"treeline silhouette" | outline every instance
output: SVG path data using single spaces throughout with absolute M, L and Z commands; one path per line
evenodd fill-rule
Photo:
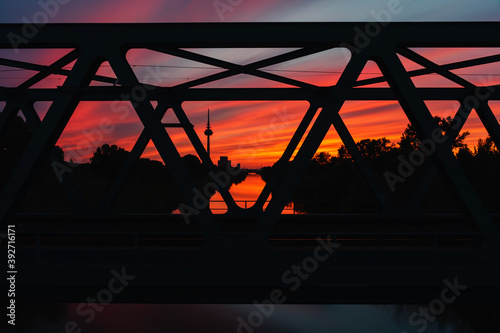
M 177 209 L 183 198 L 175 181 L 165 165 L 161 162 L 147 158 L 140 158 L 135 162 L 120 191 L 114 204 L 111 208 L 114 213 L 170 213 Z M 76 164 L 71 161 L 57 164 L 58 173 L 69 172 L 84 200 L 91 207 L 97 208 L 101 205 L 111 184 L 129 156 L 130 152 L 118 146 L 105 143 L 95 150 L 87 163 Z M 27 194 L 21 208 L 25 212 L 71 212 L 73 208 L 71 202 L 55 172 L 53 162 L 47 161 L 39 172 Z M 13 171 L 32 136 L 31 128 L 17 115 L 0 141 L 0 187 L 3 188 L 8 178 Z M 182 157 L 184 164 L 194 181 L 197 188 L 203 193 L 205 185 L 212 181 L 198 157 L 191 154 Z M 246 177 L 247 173 L 242 169 L 235 177 L 229 174 L 231 184 L 242 182 Z M 62 162 L 65 158 L 65 152 L 59 147 L 55 148 Z M 211 190 L 210 197 L 214 194 Z
M 296 210 L 308 213 L 376 213 L 379 208 L 373 192 L 344 144 L 338 150 L 337 155 L 333 156 L 328 152 L 319 152 L 314 156 L 291 198 Z M 385 137 L 376 139 L 363 139 L 355 144 L 375 177 L 377 182 L 395 207 L 401 206 L 410 199 L 430 160 L 429 155 L 422 148 L 414 126 L 408 124 L 396 145 Z M 470 133 L 465 131 L 460 133 L 452 143 L 453 152 L 482 200 L 489 205 L 489 209 L 498 213 L 500 208 L 500 153 L 490 137 L 478 140 L 477 145 L 471 150 L 465 142 Z M 442 213 L 461 212 L 458 205 L 442 175 L 438 174 L 430 186 L 419 209 L 424 213 Z M 453 125 L 451 117 L 443 118 L 436 115 L 435 120 L 444 133 Z M 413 166 L 410 162 L 410 155 L 416 150 L 421 150 L 423 158 L 422 164 Z M 261 177 L 267 182 L 276 165 L 262 169 Z M 402 176 L 399 171 L 403 160 L 408 163 L 403 169 L 406 173 Z M 387 175 L 397 175 L 399 182 Z M 391 179 L 393 187 L 389 185 Z

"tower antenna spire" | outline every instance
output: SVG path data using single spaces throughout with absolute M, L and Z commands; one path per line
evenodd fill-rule
M 206 129 L 204 133 L 207 137 L 207 152 L 210 159 L 210 136 L 213 135 L 213 131 L 211 130 L 210 123 L 210 112 L 208 108 L 207 117 L 207 125 Z

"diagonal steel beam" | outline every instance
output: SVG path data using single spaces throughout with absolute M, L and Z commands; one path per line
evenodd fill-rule
M 493 141 L 498 149 L 500 149 L 500 127 L 499 120 L 497 120 L 487 101 L 482 101 L 479 105 L 476 110 L 479 117 Z
M 340 137 L 348 149 L 363 177 L 374 194 L 377 201 L 381 209 L 381 214 L 389 214 L 391 209 L 390 203 L 384 192 L 360 151 L 340 115 L 336 114 L 332 122 Z M 285 162 L 287 162 L 293 153 L 303 135 L 304 127 L 299 128 L 295 134 L 303 133 L 299 136 L 294 136 L 287 149 L 290 148 L 287 155 L 284 155 L 284 159 L 280 163 L 284 166 L 276 165 L 277 169 L 272 175 L 282 175 L 284 171 Z M 311 115 L 305 114 L 304 122 L 299 125 L 308 126 L 314 115 L 314 113 Z M 275 184 L 279 183 L 279 179 L 271 179 L 272 180 L 268 182 L 269 186 L 268 192 Z M 265 192 L 266 186 L 261 194 L 262 200 L 266 200 L 270 193 Z M 311 120 L 307 121 L 309 117 Z
M 36 74 L 32 77 L 27 80 L 17 87 L 18 90 L 26 89 L 30 87 L 51 75 L 54 74 L 54 71 L 62 69 L 66 65 L 77 59 L 79 52 L 80 51 L 75 49 L 53 63 L 46 68 L 47 69 Z
M 484 57 L 441 65 L 442 68 L 449 70 L 459 69 L 492 63 L 500 61 L 500 55 L 493 55 Z M 48 66 L 13 60 L 0 58 L 0 65 L 17 68 L 22 68 L 36 71 L 45 72 L 50 71 Z M 360 80 L 355 83 L 354 87 L 364 86 L 377 83 L 386 82 L 386 78 L 382 76 L 368 79 Z M 231 76 L 233 72 L 225 71 L 223 73 L 213 74 L 213 80 L 201 80 L 197 83 L 189 86 L 199 85 Z M 415 70 L 408 72 L 412 77 L 435 73 L 433 71 L 427 68 Z M 115 84 L 117 79 L 100 75 L 95 75 L 94 81 Z M 67 76 L 70 72 L 70 70 L 60 69 L 54 70 L 52 74 Z M 268 64 L 260 65 L 258 68 L 263 67 L 297 58 L 295 57 Z M 321 48 L 316 51 L 308 53 L 304 53 L 304 56 L 330 49 L 331 48 Z M 166 53 L 164 49 L 155 48 L 151 48 L 151 50 L 163 53 Z M 299 51 L 312 49 L 300 49 Z M 298 51 L 293 51 L 289 53 L 291 54 Z
M 66 166 L 66 164 L 62 157 L 58 155 L 54 146 L 52 153 L 51 151 L 49 159 L 53 168 L 57 175 L 58 179 L 60 178 L 62 186 L 70 198 L 73 205 L 73 209 L 76 214 L 81 213 L 86 213 L 88 208 L 69 171 L 58 173 L 55 168 L 56 167 Z M 77 58 L 79 54 L 79 51 L 75 49 L 56 61 L 48 67 L 48 71 L 40 72 L 21 84 L 16 89 L 16 91 L 25 91 L 30 87 L 52 74 L 54 70 L 60 69 Z M 23 101 L 21 108 L 28 124 L 29 124 L 33 131 L 35 131 L 41 126 L 41 121 L 34 107 L 32 102 Z
M 342 140 L 343 141 L 365 180 L 375 196 L 381 210 L 381 215 L 390 215 L 392 207 L 382 188 L 376 178 L 365 159 L 362 155 L 357 145 L 342 119 L 340 114 L 336 113 L 333 120 L 333 124 L 339 135 Z
M 47 73 L 68 76 L 71 74 L 72 70 L 63 69 L 59 69 L 51 70 L 50 66 L 42 65 L 35 64 L 21 61 L 0 58 L 0 65 L 17 68 L 19 68 L 36 71 L 43 73 Z M 116 78 L 113 78 L 99 75 L 95 75 L 93 79 L 100 82 L 109 83 L 113 84 L 116 83 Z
M 311 160 L 334 121 L 335 116 L 340 110 L 345 101 L 345 96 L 349 90 L 353 89 L 353 85 L 361 72 L 368 59 L 367 52 L 359 54 L 354 54 L 348 63 L 337 84 L 335 92 L 330 95 L 328 101 L 326 102 L 293 161 L 288 169 L 259 222 L 254 230 L 254 234 L 258 237 L 255 241 L 266 242 L 269 234 L 273 229 L 279 216 L 308 166 Z
M 413 125 L 415 125 L 420 135 L 421 140 L 435 138 L 435 133 L 439 131 L 430 113 L 407 73 L 401 61 L 396 54 L 386 50 L 381 57 L 376 60 L 382 72 L 388 79 L 388 83 L 394 90 L 403 109 Z M 464 209 L 467 216 L 471 218 L 485 235 L 496 233 L 496 229 L 492 222 L 483 205 L 477 196 L 467 177 L 450 150 L 446 150 L 443 144 L 436 143 L 433 158 Z M 439 137 L 433 141 L 442 140 L 442 136 Z
M 187 88 L 225 78 L 238 74 L 248 74 L 278 82 L 303 88 L 316 89 L 319 87 L 304 82 L 265 72 L 257 69 L 264 67 L 305 56 L 326 50 L 329 48 L 311 49 L 304 49 L 296 50 L 280 55 L 246 65 L 239 65 L 218 59 L 179 49 L 162 48 L 160 49 L 156 48 L 151 50 L 177 56 L 183 58 L 227 69 L 226 71 L 175 86 L 174 88 Z
M 83 198 L 78 190 L 76 185 L 73 179 L 68 172 L 63 172 L 57 175 L 62 179 L 61 183 L 64 189 L 69 196 L 73 204 L 73 208 L 76 213 L 86 212 L 88 210 Z M 40 118 L 34 108 L 32 101 L 31 103 L 24 99 L 22 99 L 18 104 L 29 125 L 34 132 L 40 127 L 41 123 Z M 45 72 L 40 72 L 17 87 L 15 89 L 18 93 L 26 91 L 30 86 L 38 82 L 51 74 L 51 73 L 47 71 Z M 75 49 L 49 66 L 53 70 L 59 69 L 59 68 L 76 59 L 79 53 Z M 66 166 L 64 161 L 56 152 L 55 147 L 50 154 L 49 160 L 59 166 Z M 2 131 L 0 128 L 0 134 Z
M 312 121 L 318 110 L 318 106 L 314 103 L 311 103 L 307 111 L 281 157 L 276 163 L 273 169 L 271 176 L 266 184 L 253 207 L 254 210 L 262 211 L 265 203 L 269 197 L 271 193 L 275 191 L 277 185 L 278 185 L 288 166 L 288 163 L 299 144 L 307 129 Z
M 425 58 L 411 50 L 399 47 L 397 49 L 399 53 L 421 65 L 428 67 L 437 73 L 464 87 L 469 91 L 469 95 L 464 102 L 475 107 L 479 117 L 490 135 L 497 146 L 500 147 L 500 126 L 487 102 L 489 97 L 493 92 L 489 89 L 496 90 L 492 87 L 481 87 L 489 91 L 485 94 L 480 92 L 480 88 L 459 76 Z
M 453 82 L 466 88 L 472 91 L 477 88 L 472 83 L 455 74 L 439 65 L 431 61 L 417 53 L 407 48 L 401 47 L 396 48 L 397 53 L 398 53 L 420 65 L 421 65 L 446 78 Z
M 489 107 L 486 100 L 488 96 L 480 94 L 480 88 L 456 74 L 452 73 L 449 69 L 435 63 L 413 51 L 403 47 L 398 47 L 397 52 L 418 64 L 464 87 L 469 91 L 469 95 L 461 102 L 461 106 L 454 118 L 454 123 L 460 122 L 458 127 L 449 129 L 449 133 L 445 133 L 449 139 L 446 143 L 447 149 L 451 150 L 452 140 L 458 136 L 460 130 L 463 126 L 469 115 L 473 106 L 475 107 L 478 114 L 489 134 L 496 138 L 495 144 L 500 143 L 500 127 Z M 431 160 L 431 164 L 427 166 L 422 177 L 422 181 L 418 183 L 417 188 L 414 192 L 411 200 L 409 201 L 412 209 L 416 209 L 421 202 L 428 188 L 437 174 L 437 171 Z M 493 56 L 491 57 L 484 57 L 490 60 L 495 59 L 500 56 Z M 488 90 L 491 87 L 483 88 Z M 491 96 L 491 91 L 487 93 Z
M 134 165 L 142 155 L 150 140 L 150 137 L 146 129 L 143 129 L 126 160 L 114 178 L 100 206 L 101 211 L 108 213 L 111 212 L 111 208 L 124 184 Z M 162 100 L 158 102 L 155 112 L 159 120 L 162 119 L 169 106 L 169 101 Z
M 500 55 L 493 55 L 469 60 L 454 62 L 442 65 L 439 66 L 445 70 L 452 70 L 465 68 L 498 62 L 500 62 Z M 360 80 L 355 83 L 355 87 L 365 86 L 372 84 L 386 82 L 386 78 L 383 76 L 373 78 Z M 434 73 L 434 71 L 428 68 L 421 68 L 423 69 L 414 70 L 407 72 L 411 77 L 415 77 Z
M 5 223 L 12 213 L 13 214 L 28 189 L 36 174 L 48 157 L 78 104 L 80 93 L 61 93 L 58 98 L 54 100 L 45 117 L 43 124 L 34 135 L 24 152 L 16 168 L 9 179 L 0 195 L 0 201 L 2 204 L 0 207 L 0 221 Z M 82 52 L 70 74 L 63 84 L 65 86 L 85 86 L 89 84 L 99 67 L 100 63 L 93 53 Z
M 194 203 L 196 198 L 195 185 L 193 180 L 186 168 L 174 144 L 165 130 L 160 120 L 156 117 L 150 101 L 146 100 L 136 101 L 130 100 L 146 130 L 151 138 L 164 162 L 177 184 L 183 196 L 188 204 Z M 107 58 L 112 68 L 120 81 L 126 85 L 137 87 L 143 87 L 136 76 L 123 54 L 116 52 L 116 49 L 110 48 L 107 51 Z M 205 232 L 208 238 L 213 237 L 221 237 L 220 230 L 208 205 L 199 209 L 196 218 L 200 226 Z
M 84 199 L 79 191 L 77 186 L 69 171 L 65 172 L 57 173 L 52 163 L 58 163 L 59 166 L 66 166 L 66 163 L 58 153 L 54 146 L 51 152 L 50 151 L 49 160 L 54 170 L 61 179 L 61 184 L 71 200 L 75 214 L 83 214 L 87 213 L 89 208 L 86 204 Z M 34 108 L 33 103 L 26 102 L 22 105 L 21 109 L 26 118 L 27 122 L 30 126 L 34 133 L 39 129 L 42 123 L 39 116 Z
M 195 149 L 209 175 L 216 184 L 220 182 L 216 177 L 218 172 L 215 167 L 212 161 L 194 129 L 194 127 L 190 126 L 190 122 L 180 103 L 178 102 L 173 105 L 173 111 L 181 124 L 188 138 Z M 229 191 L 229 186 L 224 187 L 218 186 L 221 195 L 228 209 L 228 214 L 236 213 L 236 211 L 241 211 L 241 208 L 237 205 Z
M 436 166 L 433 160 L 430 160 L 429 163 L 425 164 L 424 169 L 419 181 L 411 195 L 411 197 L 405 206 L 404 211 L 409 215 L 418 213 L 419 206 L 433 181 L 438 173 Z M 472 109 L 470 105 L 466 104 L 462 99 L 461 104 L 452 121 L 452 125 L 445 134 L 447 141 L 443 144 L 446 150 L 451 150 L 453 142 L 459 134 L 468 118 Z

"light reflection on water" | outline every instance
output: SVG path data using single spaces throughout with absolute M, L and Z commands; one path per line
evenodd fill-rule
M 243 322 L 248 325 L 250 316 L 261 313 L 254 304 L 245 305 L 241 304 L 228 305 L 218 304 L 121 304 L 117 303 L 105 304 L 64 304 L 64 309 L 60 309 L 54 314 L 54 303 L 42 304 L 33 305 L 29 312 L 23 312 L 23 317 L 30 323 L 18 331 L 27 333 L 50 332 L 68 332 L 68 322 L 76 329 L 71 332 L 101 333 L 106 332 L 133 332 L 152 333 L 161 332 L 255 332 L 267 332 L 271 333 L 286 332 L 328 333 L 335 332 L 390 332 L 397 333 L 406 332 L 410 333 L 417 332 L 418 327 L 412 326 L 406 314 L 399 318 L 393 313 L 399 305 L 296 305 L 288 304 L 274 305 L 270 316 L 262 316 L 262 320 L 257 327 L 244 328 Z M 454 324 L 444 321 L 438 324 L 437 320 L 426 327 L 425 333 L 438 333 L 459 332 Z M 99 312 L 92 306 L 98 306 Z M 470 332 L 470 330 L 462 330 L 461 332 Z M 260 303 L 264 300 L 255 300 Z M 79 312 L 77 307 L 82 307 Z
M 249 173 L 244 181 L 238 184 L 234 184 L 230 187 L 229 191 L 232 196 L 238 205 L 243 208 L 251 208 L 255 203 L 255 202 L 264 188 L 265 184 L 260 175 L 253 173 Z M 223 214 L 227 211 L 227 207 L 222 197 L 219 192 L 216 192 L 210 201 L 210 208 L 214 214 Z M 304 214 L 300 212 L 294 212 L 294 208 L 293 203 L 288 203 L 282 212 L 282 214 Z M 271 194 L 265 204 L 264 209 L 267 207 L 268 203 L 272 196 Z M 181 214 L 178 208 L 171 214 Z
M 229 191 L 238 205 L 243 208 L 251 208 L 259 196 L 265 186 L 265 182 L 262 180 L 260 175 L 253 173 L 249 173 L 244 181 L 238 184 L 234 184 L 230 187 Z M 210 209 L 216 214 L 222 214 L 227 211 L 227 207 L 224 202 L 221 195 L 217 192 L 210 200 Z M 289 203 L 282 212 L 282 214 L 294 214 L 293 203 Z M 268 201 L 273 197 L 270 194 Z M 263 206 L 266 208 L 268 203 Z

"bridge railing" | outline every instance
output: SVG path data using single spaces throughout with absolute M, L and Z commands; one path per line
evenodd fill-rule
M 299 200 L 287 203 L 281 214 L 309 214 L 300 207 L 306 207 L 311 204 L 313 208 L 311 213 L 318 214 L 343 214 L 347 213 L 370 214 L 376 214 L 377 208 L 373 201 L 359 200 Z M 180 201 L 162 200 L 117 200 L 113 209 L 116 213 L 171 214 L 180 214 L 179 210 L 172 207 L 178 207 Z M 71 213 L 72 207 L 61 205 L 60 202 L 56 202 L 49 200 L 24 201 L 19 213 Z M 460 208 L 455 201 L 446 200 L 444 201 L 424 202 L 419 208 L 419 212 L 423 214 L 434 214 L 438 215 L 455 214 L 461 213 Z M 496 215 L 500 213 L 500 200 L 482 200 L 483 203 L 488 213 Z M 224 214 L 227 210 L 226 203 L 222 200 L 211 200 L 209 207 L 214 214 Z M 234 200 L 239 207 L 246 209 L 251 208 L 256 202 L 256 200 Z M 269 200 L 264 203 L 264 210 L 270 201 Z
M 131 261 L 138 263 L 143 249 L 146 256 L 150 255 L 149 251 L 196 251 L 200 249 L 207 235 L 200 233 L 194 235 L 188 232 L 139 232 L 133 231 L 127 232 L 103 231 L 99 232 L 73 231 L 38 231 L 34 232 L 19 232 L 20 240 L 18 247 L 20 251 L 25 251 L 29 255 L 23 255 L 23 261 L 40 263 L 51 260 L 52 250 L 80 250 L 117 251 L 125 253 Z M 320 235 L 316 233 L 301 233 L 298 239 L 296 233 L 274 233 L 270 235 L 270 243 L 275 249 L 292 253 L 296 251 L 304 250 L 308 251 L 316 246 L 317 237 L 324 239 L 329 238 L 343 245 L 337 249 L 338 255 L 349 252 L 370 251 L 381 251 L 385 253 L 389 251 L 426 251 L 422 257 L 423 261 L 436 266 L 441 255 L 455 251 L 475 250 L 484 234 L 476 232 L 469 233 L 455 232 L 337 232 Z M 98 260 L 107 261 L 106 256 L 104 256 Z M 245 236 L 245 232 L 237 235 Z

